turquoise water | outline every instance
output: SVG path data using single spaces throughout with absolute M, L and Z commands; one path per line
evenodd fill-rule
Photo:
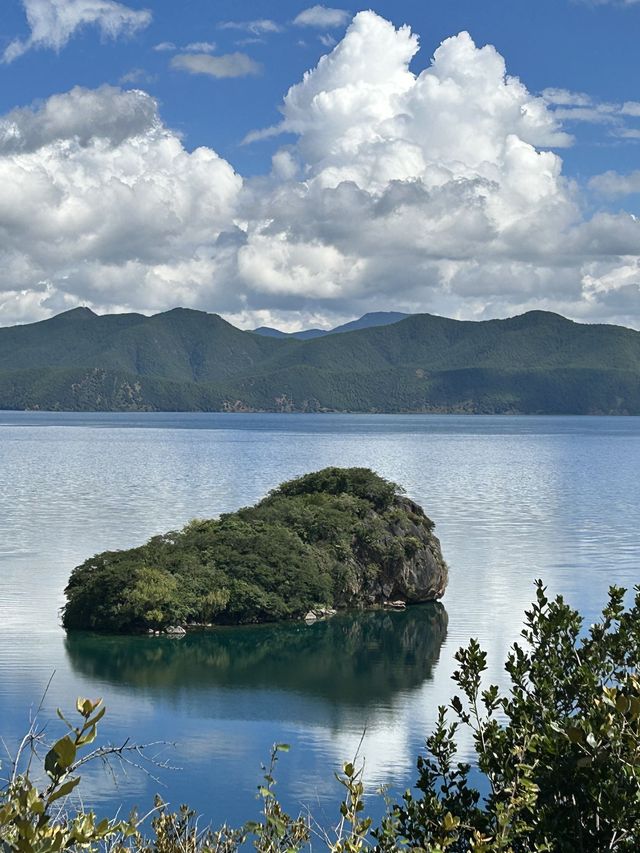
M 332 773 L 360 747 L 370 789 L 385 783 L 402 790 L 414 777 L 414 762 L 438 708 L 450 695 L 454 652 L 471 634 L 489 651 L 492 680 L 503 681 L 502 659 L 517 634 L 537 576 L 593 619 L 613 582 L 631 586 L 640 581 L 639 515 L 640 495 L 640 419 L 517 417 L 157 414 L 153 415 L 0 413 L 0 733 L 10 748 L 23 733 L 50 677 L 55 672 L 39 717 L 55 732 L 55 706 L 72 708 L 76 695 L 103 696 L 109 709 L 102 731 L 109 740 L 172 741 L 152 748 L 158 761 L 179 769 L 152 767 L 155 780 L 138 771 L 94 767 L 89 776 L 91 802 L 106 811 L 118 804 L 148 806 L 156 791 L 175 805 L 187 800 L 215 822 L 239 822 L 255 813 L 260 766 L 273 742 L 287 741 L 293 748 L 279 763 L 279 792 L 291 809 L 308 804 L 325 824 L 340 793 Z M 195 517 L 208 517 L 254 502 L 284 479 L 328 465 L 366 465 L 402 484 L 434 520 L 452 578 L 442 607 L 424 606 L 403 613 L 342 615 L 331 623 L 220 630 L 184 639 L 65 637 L 57 618 L 69 569 L 100 549 L 132 546 Z

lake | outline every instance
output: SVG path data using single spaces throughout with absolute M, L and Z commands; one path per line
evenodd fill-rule
M 119 805 L 149 807 L 156 791 L 175 806 L 187 801 L 215 823 L 239 823 L 256 814 L 260 767 L 274 742 L 290 742 L 291 750 L 278 764 L 278 792 L 291 810 L 308 804 L 322 824 L 332 822 L 340 792 L 332 773 L 360 747 L 368 789 L 387 784 L 396 792 L 412 784 L 416 757 L 441 705 L 451 697 L 455 650 L 472 635 L 489 651 L 491 679 L 503 683 L 502 663 L 533 594 L 533 580 L 539 577 L 593 620 L 613 583 L 632 586 L 640 581 L 639 515 L 640 493 L 640 422 L 638 418 L 219 414 L 61 414 L 0 412 L 0 733 L 10 750 L 24 732 L 54 672 L 39 718 L 56 732 L 55 707 L 72 711 L 77 695 L 103 696 L 109 709 L 101 730 L 108 741 L 172 741 L 152 748 L 157 760 L 177 769 L 151 767 L 155 779 L 135 770 L 110 772 L 97 765 L 87 772 L 89 800 L 103 814 Z M 399 613 L 342 614 L 327 623 L 216 629 L 184 638 L 65 636 L 58 621 L 69 570 L 97 551 L 129 547 L 196 517 L 209 517 L 255 502 L 283 480 L 329 465 L 366 466 L 401 484 L 434 521 L 450 571 L 450 585 L 441 605 L 424 605 Z M 470 754 L 470 743 L 461 742 L 462 754 Z

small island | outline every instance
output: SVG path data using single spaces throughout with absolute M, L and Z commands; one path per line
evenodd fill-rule
M 141 547 L 98 554 L 74 569 L 65 591 L 67 602 L 61 613 L 65 629 L 120 633 L 156 632 L 202 626 L 244 624 L 310 618 L 341 609 L 410 604 L 436 600 L 443 596 L 449 575 L 433 525 L 420 506 L 404 495 L 401 488 L 368 469 L 330 467 L 282 484 L 256 505 L 214 519 L 191 521 L 184 529 L 156 536 Z

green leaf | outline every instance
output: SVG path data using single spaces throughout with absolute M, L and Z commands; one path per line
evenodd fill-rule
M 77 746 L 82 746 L 90 744 L 95 740 L 97 732 L 95 723 L 93 724 L 85 734 L 78 738 L 77 742 Z
M 53 747 L 53 751 L 58 757 L 58 763 L 62 769 L 66 769 L 73 764 L 76 757 L 76 747 L 70 736 L 67 735 L 55 743 Z
M 630 701 L 627 697 L 623 695 L 619 695 L 616 701 L 616 709 L 621 713 L 625 714 L 629 710 L 631 705 Z
M 79 777 L 68 780 L 64 783 L 48 797 L 48 802 L 51 803 L 66 796 L 74 790 L 81 780 Z
M 455 829 L 459 826 L 460 822 L 460 818 L 456 817 L 454 818 L 450 812 L 447 812 L 444 817 L 443 822 L 443 826 L 445 831 L 449 832 Z
M 96 714 L 87 721 L 87 725 L 95 725 L 102 719 L 106 712 L 106 706 L 103 706 Z M 99 700 L 100 702 L 103 700 Z
M 573 743 L 579 743 L 583 741 L 584 737 L 583 731 L 581 729 L 572 726 L 566 730 L 566 734 L 569 740 Z

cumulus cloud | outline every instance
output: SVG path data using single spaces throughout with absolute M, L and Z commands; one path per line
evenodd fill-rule
M 211 76 L 215 78 L 234 78 L 260 74 L 263 66 L 241 51 L 228 54 L 213 56 L 208 53 L 191 53 L 179 54 L 173 57 L 171 63 L 172 68 L 190 73 Z
M 2 55 L 3 62 L 8 63 L 13 61 L 33 47 L 39 48 L 46 47 L 59 51 L 65 46 L 76 31 L 88 25 L 97 26 L 105 37 L 116 38 L 121 35 L 130 35 L 147 26 L 151 20 L 151 13 L 147 10 L 135 10 L 114 0 L 22 0 L 32 34 L 25 40 L 17 39 L 11 42 Z
M 18 108 L 0 118 L 0 155 L 4 157 L 11 154 L 36 152 L 54 143 L 74 142 L 82 149 L 97 141 L 104 141 L 111 147 L 116 147 L 128 139 L 159 128 L 160 124 L 155 101 L 142 91 L 133 90 L 126 92 L 112 86 L 103 86 L 95 91 L 77 87 L 63 95 L 54 95 L 42 104 L 34 108 Z
M 582 219 L 575 187 L 563 177 L 561 158 L 549 148 L 567 147 L 572 141 L 544 99 L 531 95 L 521 81 L 507 75 L 504 60 L 492 46 L 478 48 L 466 32 L 445 41 L 434 54 L 432 65 L 416 77 L 408 67 L 418 48 L 418 39 L 406 26 L 398 30 L 373 13 L 359 13 L 339 45 L 285 95 L 282 120 L 277 131 L 295 133 L 297 141 L 274 160 L 275 187 L 269 192 L 248 186 L 245 193 L 253 192 L 252 209 L 264 216 L 239 252 L 240 261 L 249 256 L 257 282 L 262 268 L 266 288 L 282 273 L 282 241 L 315 251 L 309 270 L 317 269 L 317 252 L 327 252 L 325 282 L 313 278 L 320 303 L 356 313 L 357 306 L 378 307 L 401 306 L 407 310 L 428 310 L 460 316 L 494 316 L 534 307 L 559 309 L 574 316 L 589 317 L 599 308 L 582 296 L 582 261 L 587 257 L 637 250 L 640 231 L 632 218 L 623 214 L 611 221 L 595 220 L 588 230 Z M 334 281 L 340 281 L 337 297 L 328 296 Z M 308 304 L 304 284 L 297 306 Z M 622 248 L 616 233 L 627 235 Z M 300 256 L 294 266 L 300 277 Z
M 293 21 L 294 25 L 302 27 L 333 28 L 344 26 L 349 19 L 350 15 L 346 10 L 334 8 L 326 7 L 322 5 L 315 5 L 300 12 Z
M 638 323 L 640 224 L 629 213 L 598 213 L 587 219 L 578 187 L 564 177 L 558 149 L 572 143 L 546 97 L 534 97 L 520 80 L 508 75 L 501 55 L 491 46 L 478 47 L 467 32 L 445 40 L 435 52 L 431 64 L 417 76 L 409 69 L 419 41 L 407 26 L 399 29 L 370 11 L 357 14 L 340 43 L 284 95 L 281 124 L 265 134 L 288 133 L 287 142 L 274 153 L 271 173 L 244 181 L 208 147 L 189 153 L 178 136 L 164 126 L 150 95 L 105 87 L 95 91 L 76 89 L 33 108 L 11 111 L 0 123 L 0 312 L 3 321 L 41 317 L 79 302 L 101 310 L 159 310 L 180 304 L 223 313 L 244 325 L 326 325 L 376 309 L 425 311 L 466 318 L 506 316 L 533 308 L 555 310 L 577 319 Z M 200 69 L 223 57 L 197 54 Z
M 36 318 L 84 301 L 110 309 L 118 305 L 145 309 L 193 301 L 195 293 L 216 289 L 215 265 L 203 247 L 211 245 L 232 220 L 242 180 L 227 163 L 206 147 L 187 153 L 178 137 L 161 124 L 155 102 L 147 93 L 104 87 L 94 91 L 77 88 L 30 110 L 16 110 L 3 119 L 0 131 L 0 181 L 4 187 L 0 202 L 0 311 L 4 319 Z

